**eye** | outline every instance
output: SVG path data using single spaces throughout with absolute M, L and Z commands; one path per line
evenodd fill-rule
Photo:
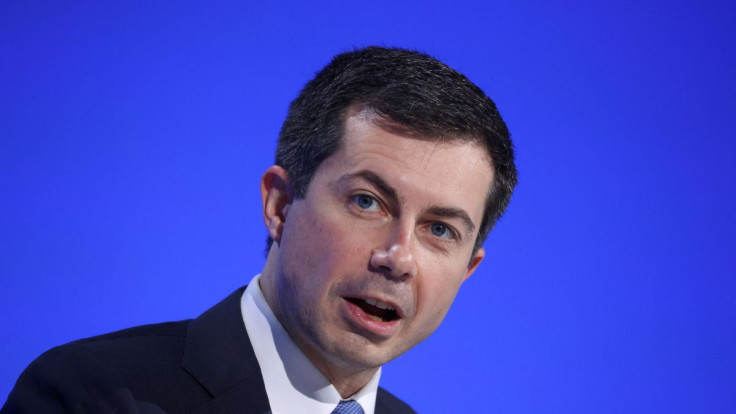
M 375 211 L 379 208 L 379 204 L 377 200 L 373 197 L 369 195 L 365 194 L 359 194 L 352 197 L 352 200 L 355 205 L 362 210 L 371 211 Z
M 441 238 L 454 238 L 455 236 L 454 232 L 450 228 L 450 227 L 443 223 L 439 222 L 435 222 L 430 225 L 430 232 L 435 236 Z

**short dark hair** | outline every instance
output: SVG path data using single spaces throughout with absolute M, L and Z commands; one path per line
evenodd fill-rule
M 338 55 L 308 83 L 292 103 L 280 133 L 275 162 L 289 174 L 295 197 L 302 198 L 306 195 L 311 179 L 321 163 L 337 151 L 343 133 L 346 114 L 350 108 L 358 107 L 374 112 L 382 122 L 378 125 L 392 125 L 405 133 L 419 138 L 441 141 L 459 140 L 476 142 L 487 150 L 493 166 L 494 178 L 487 195 L 484 215 L 475 244 L 476 249 L 482 245 L 493 226 L 508 205 L 517 178 L 512 145 L 507 127 L 493 102 L 482 90 L 463 75 L 427 54 L 412 50 L 371 46 Z

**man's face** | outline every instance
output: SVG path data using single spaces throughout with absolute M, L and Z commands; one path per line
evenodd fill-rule
M 274 235 L 273 225 L 268 229 L 278 242 L 278 260 L 271 270 L 264 270 L 261 286 L 269 303 L 289 334 L 311 360 L 324 371 L 360 372 L 373 369 L 395 358 L 430 335 L 444 318 L 461 284 L 473 271 L 485 254 L 482 248 L 473 254 L 474 244 L 483 215 L 486 196 L 492 180 L 491 164 L 485 151 L 475 144 L 463 142 L 438 143 L 395 135 L 373 124 L 368 115 L 356 114 L 346 120 L 345 133 L 338 151 L 322 163 L 315 173 L 304 198 L 289 200 L 282 212 L 283 225 Z

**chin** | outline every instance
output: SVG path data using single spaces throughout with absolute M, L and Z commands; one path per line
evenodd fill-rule
M 396 358 L 409 349 L 404 349 L 398 350 L 393 347 L 387 346 L 389 344 L 375 344 L 360 336 L 357 340 L 346 340 L 339 343 L 332 349 L 332 355 L 336 363 L 345 367 L 359 370 L 374 369 L 378 368 Z

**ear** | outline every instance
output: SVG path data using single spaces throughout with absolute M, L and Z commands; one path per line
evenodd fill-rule
M 485 251 L 483 247 L 479 247 L 471 258 L 470 263 L 467 269 L 463 282 L 472 274 L 473 274 L 485 256 Z
M 282 235 L 288 209 L 292 201 L 293 194 L 288 174 L 281 166 L 273 165 L 267 169 L 262 177 L 260 186 L 262 199 L 263 211 L 263 216 L 269 235 L 274 241 L 279 242 Z

